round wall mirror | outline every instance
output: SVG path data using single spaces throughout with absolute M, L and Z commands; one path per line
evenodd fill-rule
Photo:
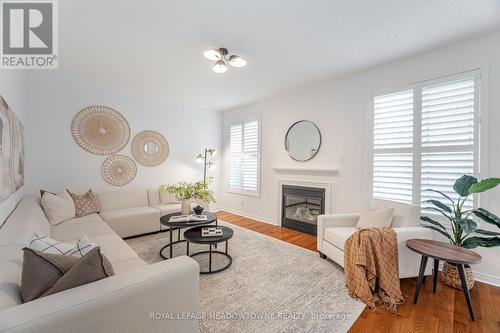
M 317 153 L 321 145 L 321 134 L 318 128 L 313 122 L 302 120 L 293 124 L 287 131 L 285 139 L 285 147 L 290 157 L 297 161 L 307 161 L 313 158 Z
M 159 148 L 156 143 L 152 142 L 147 142 L 144 146 L 144 152 L 149 155 L 152 156 L 156 154 L 158 152 Z

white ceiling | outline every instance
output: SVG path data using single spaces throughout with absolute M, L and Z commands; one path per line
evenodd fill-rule
M 275 0 L 60 0 L 60 68 L 66 71 L 163 96 L 204 108 L 219 110 L 264 99 L 295 86 L 382 63 L 500 27 L 500 0 L 495 0 Z M 242 69 L 230 69 L 223 75 L 211 71 L 211 63 L 201 55 L 209 47 L 224 47 L 248 59 L 248 66 Z

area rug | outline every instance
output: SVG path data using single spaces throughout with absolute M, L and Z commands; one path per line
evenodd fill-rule
M 347 332 L 366 305 L 351 298 L 347 293 L 343 271 L 340 267 L 331 261 L 321 259 L 317 253 L 228 223 L 219 222 L 219 224 L 228 226 L 234 230 L 234 236 L 229 241 L 229 253 L 233 259 L 233 263 L 227 270 L 211 275 L 201 275 L 200 279 L 201 291 L 201 300 L 200 309 L 203 315 L 200 321 L 200 332 Z M 169 232 L 128 239 L 127 243 L 135 250 L 142 259 L 149 263 L 161 261 L 159 251 L 169 240 Z M 180 243 L 174 246 L 174 256 L 185 254 L 186 244 Z M 213 262 L 215 269 L 219 265 L 224 265 L 226 259 L 220 255 Z M 195 257 L 202 268 L 206 268 L 207 262 L 203 255 Z M 207 250 L 207 246 L 200 247 L 193 244 L 189 247 L 192 253 L 202 250 Z M 224 245 L 220 244 L 218 249 L 224 252 Z

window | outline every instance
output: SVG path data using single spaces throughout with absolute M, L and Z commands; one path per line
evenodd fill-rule
M 451 78 L 417 84 L 406 90 L 390 94 L 375 96 L 373 100 L 373 158 L 372 183 L 373 197 L 421 205 L 423 201 L 430 199 L 441 199 L 439 194 L 427 191 L 425 189 L 439 190 L 453 198 L 457 197 L 452 187 L 455 180 L 464 174 L 477 175 L 478 171 L 477 159 L 478 151 L 478 92 L 477 85 L 480 74 L 475 72 Z M 465 208 L 472 208 L 474 204 L 471 197 L 465 204 Z
M 232 124 L 229 129 L 229 150 L 228 173 L 228 191 L 241 194 L 245 194 L 258 196 L 260 193 L 260 140 L 259 119 L 253 119 Z

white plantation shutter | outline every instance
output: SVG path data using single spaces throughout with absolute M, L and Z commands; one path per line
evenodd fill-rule
M 468 78 L 461 80 L 443 83 L 422 88 L 422 145 L 421 186 L 422 190 L 428 189 L 433 189 L 441 191 L 454 199 L 458 197 L 452 187 L 456 179 L 465 174 L 474 175 L 475 130 L 475 78 Z M 437 194 L 426 191 L 422 191 L 421 199 L 423 201 L 430 199 L 443 199 Z M 463 206 L 467 209 L 473 208 L 473 201 L 471 196 Z M 424 202 L 423 207 L 428 206 Z
M 229 190 L 239 193 L 258 195 L 260 186 L 260 150 L 259 123 L 258 119 L 231 125 L 229 131 L 229 155 L 228 176 L 229 174 L 228 184 Z
M 378 96 L 374 97 L 373 136 L 374 147 L 373 166 L 373 197 L 377 198 L 412 203 L 412 191 L 413 165 L 412 161 L 413 133 L 413 91 L 409 90 L 388 95 Z
M 478 119 L 478 93 L 477 89 L 478 73 L 461 75 L 461 78 L 446 80 L 440 79 L 438 83 L 417 84 L 411 89 L 387 95 L 376 96 L 373 100 L 373 197 L 416 204 L 424 208 L 429 205 L 423 202 L 430 199 L 447 200 L 438 194 L 424 190 L 431 189 L 440 191 L 454 199 L 458 197 L 453 188 L 454 181 L 464 174 L 477 175 Z M 464 205 L 465 209 L 470 209 L 475 205 L 472 196 Z

